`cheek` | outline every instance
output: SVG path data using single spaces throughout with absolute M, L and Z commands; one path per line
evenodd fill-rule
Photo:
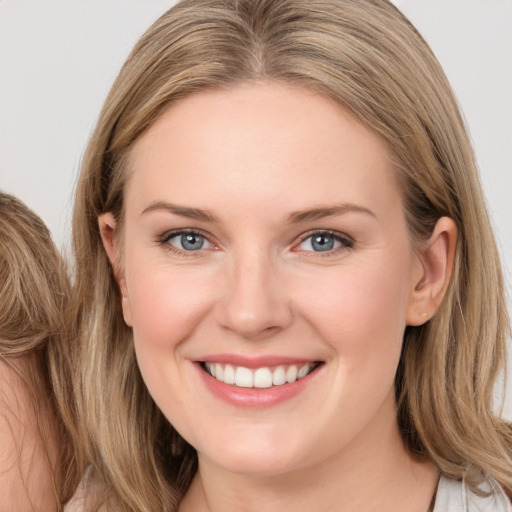
M 186 342 L 208 310 L 211 299 L 209 280 L 197 274 L 193 280 L 189 273 L 165 266 L 146 265 L 132 268 L 136 269 L 126 277 L 133 323 L 133 338 L 138 365 L 145 383 L 155 402 L 164 412 L 179 411 L 178 417 L 174 418 L 180 425 L 188 407 L 184 399 L 188 392 L 188 380 L 185 375 L 188 365 L 182 365 L 185 358 L 183 353 Z M 169 393 L 177 388 L 180 393 Z M 152 270 L 144 272 L 144 268 Z
M 304 299 L 303 314 L 328 342 L 340 358 L 344 359 L 349 367 L 352 363 L 356 365 L 385 367 L 387 362 L 392 365 L 398 362 L 406 320 L 406 314 L 409 295 L 409 263 L 402 258 L 392 261 L 379 260 L 377 265 L 362 264 L 339 269 L 322 279 L 312 279 L 307 286 L 307 294 L 303 295 Z
M 191 279 L 190 273 L 185 272 L 181 269 L 163 265 L 159 267 L 145 264 L 140 266 L 134 266 L 134 271 L 127 275 L 127 285 L 129 293 L 129 299 L 133 323 L 133 330 L 136 347 L 154 350 L 169 350 L 179 345 L 190 333 L 199 320 L 205 313 L 211 302 L 211 288 L 210 281 L 199 269 Z

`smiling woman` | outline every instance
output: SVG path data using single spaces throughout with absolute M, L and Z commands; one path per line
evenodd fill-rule
M 179 511 L 282 510 L 383 510 L 425 512 L 429 510 L 510 510 L 512 447 L 511 427 L 493 414 L 492 386 L 504 363 L 507 322 L 500 268 L 467 137 L 448 83 L 425 42 L 395 7 L 384 1 L 190 0 L 179 3 L 151 27 L 134 49 L 110 93 L 84 159 L 74 217 L 76 335 L 80 353 L 76 384 L 83 455 L 92 466 L 92 479 L 104 487 L 103 501 L 120 510 Z
M 172 106 L 135 144 L 129 155 L 121 245 L 115 242 L 116 219 L 111 212 L 100 216 L 100 228 L 110 260 L 116 265 L 118 250 L 123 260 L 117 271 L 126 323 L 133 328 L 134 345 L 141 374 L 153 399 L 169 421 L 198 452 L 202 486 L 208 486 L 211 473 L 257 474 L 275 478 L 314 470 L 318 475 L 327 460 L 330 472 L 343 473 L 355 456 L 381 451 L 383 456 L 370 462 L 374 472 L 378 467 L 390 493 L 396 493 L 384 469 L 391 463 L 402 466 L 410 478 L 422 482 L 426 510 L 438 473 L 432 465 L 416 464 L 402 444 L 397 426 L 394 381 L 405 325 L 423 324 L 422 312 L 433 315 L 448 283 L 456 238 L 454 221 L 443 217 L 419 254 L 408 236 L 400 190 L 385 146 L 376 135 L 326 98 L 299 88 L 262 81 L 229 88 L 199 93 Z M 164 200 L 187 201 L 187 208 L 147 208 Z M 322 494 L 336 496 L 325 477 Z M 191 217 L 186 214 L 189 207 L 210 213 Z M 208 418 L 207 429 L 197 419 L 198 409 Z M 418 496 L 410 492 L 409 506 L 418 502 Z M 201 504 L 191 501 L 190 510 L 201 510 Z M 357 473 L 345 475 L 348 484 Z M 383 431 L 388 439 L 382 448 Z

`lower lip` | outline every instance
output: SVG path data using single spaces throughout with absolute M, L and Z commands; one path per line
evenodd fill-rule
M 305 377 L 294 382 L 268 388 L 245 388 L 223 383 L 206 373 L 200 365 L 196 363 L 196 366 L 205 384 L 212 393 L 218 398 L 229 404 L 240 408 L 259 409 L 271 407 L 286 401 L 300 394 L 314 379 L 322 367 L 318 367 Z

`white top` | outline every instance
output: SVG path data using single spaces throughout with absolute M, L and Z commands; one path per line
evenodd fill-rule
M 512 505 L 502 489 L 497 485 L 487 497 L 481 497 L 475 494 L 461 481 L 454 480 L 441 476 L 438 486 L 433 512 L 512 512 Z M 87 471 L 75 495 L 71 500 L 64 508 L 64 512 L 86 512 L 91 508 L 87 506 L 87 496 L 91 497 L 94 491 L 91 487 L 90 471 Z M 488 484 L 480 487 L 485 491 L 489 491 L 491 488 Z M 100 511 L 105 509 L 100 508 Z
M 487 497 L 481 497 L 472 492 L 463 482 L 450 479 L 442 476 L 439 482 L 435 501 L 434 512 L 512 512 L 512 505 L 502 489 L 497 485 Z M 485 492 L 491 491 L 491 487 L 487 484 L 480 487 Z

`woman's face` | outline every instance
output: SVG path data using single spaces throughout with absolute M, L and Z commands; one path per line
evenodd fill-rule
M 121 248 L 123 265 L 121 281 L 125 320 L 132 326 L 138 363 L 149 392 L 170 422 L 198 451 L 200 460 L 238 473 L 279 474 L 315 464 L 382 441 L 384 433 L 396 428 L 394 381 L 405 326 L 416 313 L 415 290 L 425 272 L 408 236 L 400 191 L 383 142 L 331 100 L 300 88 L 269 83 L 260 83 L 198 93 L 176 103 L 139 140 L 131 153 L 125 198 L 126 214 Z M 100 223 L 113 223 L 108 215 L 100 219 Z

